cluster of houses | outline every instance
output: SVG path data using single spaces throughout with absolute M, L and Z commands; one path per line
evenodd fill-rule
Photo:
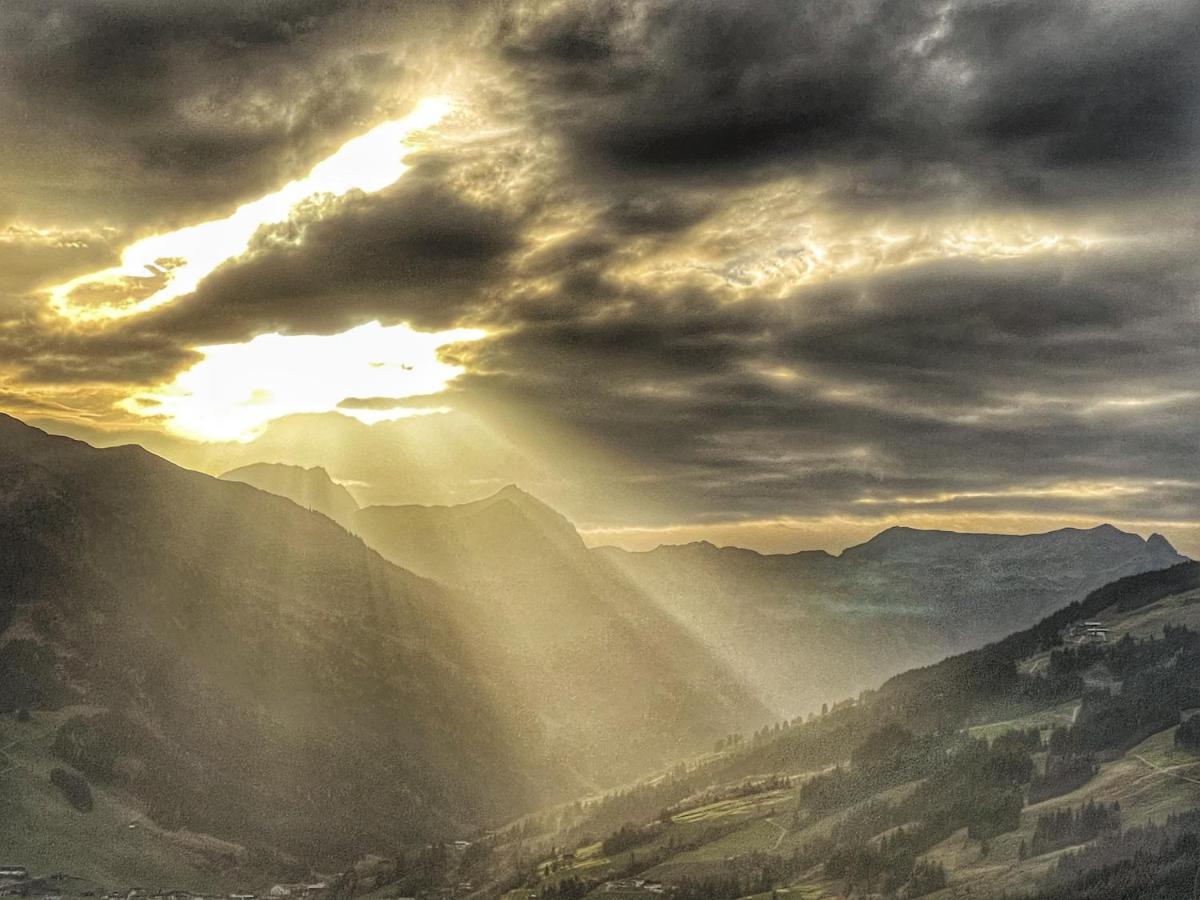
M 1109 642 L 1109 630 L 1099 621 L 1072 622 L 1066 629 L 1063 636 L 1066 643 L 1081 645 L 1088 644 L 1104 644 Z
M 129 891 L 103 895 L 102 900 L 324 900 L 328 896 L 330 886 L 326 881 L 313 883 L 275 884 L 263 896 L 248 892 L 240 892 L 212 896 L 179 890 L 150 893 L 137 887 Z

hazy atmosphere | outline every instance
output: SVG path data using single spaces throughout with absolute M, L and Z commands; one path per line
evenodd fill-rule
M 1200 2 L 1174 0 L 1 0 L 0 22 L 0 900 L 1200 900 Z
M 365 502 L 464 502 L 515 481 L 570 515 L 591 542 L 643 547 L 702 539 L 779 551 L 856 544 L 889 524 L 1017 533 L 1111 522 L 1200 551 L 1197 362 L 1197 6 L 1190 2 L 717 2 L 582 0 L 549 3 L 235 2 L 12 2 L 0 28 L 0 289 L 0 407 L 47 428 L 104 444 L 136 441 L 185 465 L 214 472 L 261 460 L 324 466 Z

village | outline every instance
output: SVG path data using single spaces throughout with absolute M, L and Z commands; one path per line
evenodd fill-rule
M 366 889 L 386 887 L 371 877 L 362 878 L 355 869 L 324 877 L 319 880 L 274 884 L 267 888 L 240 889 L 227 893 L 202 892 L 179 888 L 147 888 L 140 886 L 113 888 L 101 888 L 86 879 L 64 873 L 42 875 L 34 874 L 25 865 L 8 864 L 0 866 L 0 897 L 20 897 L 32 900 L 73 900 L 78 897 L 93 900 L 347 900 Z M 386 900 L 449 900 L 470 895 L 476 888 L 471 881 L 459 881 L 448 886 L 417 892 L 415 896 L 404 896 L 399 891 L 387 893 Z M 470 841 L 458 840 L 440 846 L 453 853 L 462 854 L 474 845 Z

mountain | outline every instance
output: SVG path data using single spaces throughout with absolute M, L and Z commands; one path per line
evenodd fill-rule
M 1022 627 L 1122 576 L 1166 568 L 1184 560 L 1160 534 L 1147 539 L 1104 525 L 1088 530 L 1066 528 L 1044 534 L 1013 536 L 891 528 L 836 557 L 820 551 L 773 555 L 703 543 L 662 547 L 637 554 L 608 547 L 595 551 L 627 575 L 701 641 L 710 646 L 749 683 L 757 687 L 764 702 L 787 716 L 813 709 L 831 698 L 847 696 L 908 668 L 984 644 Z
M 619 782 L 711 745 L 714 739 L 770 714 L 715 655 L 606 560 L 588 550 L 569 521 L 530 495 L 511 485 L 484 500 L 457 506 L 378 506 L 362 509 L 353 518 L 352 529 L 394 563 L 458 588 L 473 604 L 462 608 L 461 628 L 474 627 L 480 652 L 499 676 L 517 686 L 517 699 L 536 709 L 557 756 L 574 761 L 581 775 L 600 785 Z
M 522 569 L 526 561 L 537 560 L 548 554 L 580 559 L 587 554 L 584 544 L 571 523 L 553 509 L 511 484 L 489 497 L 457 506 L 372 506 L 357 511 L 352 518 L 352 528 L 387 557 L 411 571 L 451 584 L 501 580 L 510 576 L 514 569 Z
M 35 720 L 57 723 L 51 742 L 59 764 L 164 829 L 186 829 L 313 860 L 329 860 L 465 828 L 528 808 L 562 788 L 561 767 L 544 763 L 537 726 L 496 673 L 483 671 L 473 637 L 462 630 L 461 596 L 387 562 L 328 518 L 256 489 L 185 470 L 132 446 L 101 450 L 0 417 L 0 711 L 31 710 Z
M 256 463 L 231 470 L 221 475 L 220 479 L 245 483 L 264 491 L 288 498 L 302 507 L 320 512 L 344 527 L 348 526 L 359 506 L 356 500 L 344 486 L 333 481 L 324 468 L 318 467 L 305 468 L 298 466 L 274 463 Z

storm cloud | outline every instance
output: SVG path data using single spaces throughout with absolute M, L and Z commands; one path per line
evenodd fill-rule
M 16 2 L 0 13 L 0 115 L 22 125 L 0 137 L 0 218 L 12 223 L 0 248 L 0 392 L 4 407 L 113 433 L 158 426 L 115 413 L 113 404 L 185 372 L 205 345 L 244 342 L 264 333 L 334 335 L 368 322 L 487 330 L 488 337 L 444 350 L 464 372 L 445 392 L 429 398 L 345 397 L 343 409 L 444 407 L 501 446 L 510 475 L 599 531 L 780 521 L 1067 522 L 1114 520 L 1181 535 L 1200 524 L 1200 337 L 1196 162 L 1200 136 L 1200 6 L 1181 0 L 1129 5 L 1083 0 L 849 0 L 567 0 L 490 4 L 279 2 L 189 4 Z M 170 305 L 94 329 L 55 318 L 39 288 L 110 264 L 130 237 L 203 220 L 279 187 L 347 140 L 435 93 L 450 95 L 456 108 L 392 186 L 304 203 Z M 328 464 L 375 498 L 437 500 L 331 441 Z M 459 447 L 444 452 L 463 465 L 445 500 L 484 492 L 506 473 Z M 453 428 L 401 422 L 372 428 L 329 414 L 321 427 L 454 443 Z M 282 453 L 269 428 L 258 446 Z

